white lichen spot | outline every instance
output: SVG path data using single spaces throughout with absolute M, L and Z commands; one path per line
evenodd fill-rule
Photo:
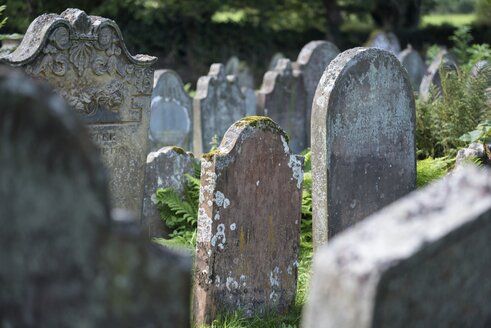
M 270 273 L 270 283 L 271 287 L 279 287 L 280 285 L 280 281 L 278 276 L 280 272 L 280 270 L 278 266 L 276 266 Z
M 152 194 L 150 198 L 152 203 L 156 205 L 158 203 L 157 198 L 155 193 L 153 194 Z
M 217 275 L 215 279 L 215 286 L 218 287 L 219 287 L 220 283 L 220 281 L 221 281 L 219 276 Z
M 218 245 L 222 250 L 224 246 L 222 245 L 226 242 L 225 229 L 225 225 L 223 224 L 219 224 L 217 228 L 217 231 L 215 235 L 211 238 L 211 242 L 212 246 L 216 246 L 217 245 L 217 241 L 220 241 L 219 245 Z
M 290 153 L 290 150 L 288 144 L 286 140 L 282 135 L 281 137 L 281 141 L 282 141 L 285 153 L 289 157 L 288 168 L 289 166 L 292 170 L 292 174 L 293 178 L 297 180 L 297 188 L 300 189 L 303 181 L 303 177 L 304 175 L 301 162 L 297 157 L 296 155 Z
M 203 208 L 200 208 L 198 211 L 197 235 L 197 241 L 200 242 L 208 242 L 211 240 L 212 236 L 212 221 L 210 217 L 208 216 Z
M 213 204 L 211 200 L 208 200 L 207 203 L 207 204 L 210 208 Z
M 209 251 L 207 253 L 210 258 L 212 253 L 211 250 L 207 250 Z
M 232 223 L 230 226 L 230 230 L 234 231 L 235 229 L 236 231 L 236 223 Z
M 163 182 L 162 178 L 159 176 L 157 181 L 158 185 L 158 186 L 162 186 Z
M 295 220 L 295 225 L 298 225 L 298 220 Z
M 219 191 L 217 191 L 216 193 L 215 191 L 215 196 L 214 200 L 218 207 L 224 206 L 222 207 L 227 208 L 230 204 L 229 198 L 228 200 L 223 193 Z
M 223 203 L 223 207 L 226 208 L 230 205 L 230 203 L 229 199 L 225 198 Z
M 232 289 L 237 289 L 239 286 L 238 282 L 233 279 L 234 278 L 228 277 L 227 276 L 226 283 L 226 288 L 230 291 L 232 291 Z
M 292 275 L 293 271 L 291 266 L 289 265 L 287 268 L 287 273 L 290 275 Z
M 256 186 L 259 186 L 260 181 L 258 180 L 257 179 Z
M 214 217 L 215 222 L 216 221 L 220 220 L 220 214 L 218 213 L 216 213 Z

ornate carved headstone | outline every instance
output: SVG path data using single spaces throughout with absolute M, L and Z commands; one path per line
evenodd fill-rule
M 423 101 L 427 101 L 430 96 L 430 91 L 432 86 L 436 87 L 438 92 L 436 96 L 441 96 L 443 90 L 442 87 L 442 83 L 440 73 L 440 71 L 445 72 L 454 71 L 459 70 L 455 59 L 453 55 L 446 50 L 441 50 L 437 55 L 431 64 L 428 68 L 421 82 L 419 90 L 419 98 Z
M 183 148 L 173 147 L 165 147 L 155 152 L 149 153 L 147 157 L 145 180 L 145 189 L 142 218 L 142 225 L 146 227 L 150 237 L 164 237 L 169 232 L 160 218 L 160 213 L 156 205 L 157 201 L 155 192 L 159 188 L 170 188 L 178 193 L 182 195 L 187 181 L 185 174 L 193 175 L 195 160 L 193 155 L 184 151 Z
M 376 31 L 370 37 L 365 46 L 368 47 L 372 47 L 388 51 L 396 55 L 401 52 L 401 46 L 399 41 L 396 35 L 392 32 Z
M 291 153 L 285 133 L 271 119 L 264 117 L 248 117 L 237 122 L 228 130 L 216 152 L 205 157 L 202 162 L 200 201 L 198 217 L 197 246 L 195 268 L 194 317 L 198 324 L 212 321 L 218 313 L 241 310 L 246 316 L 258 316 L 273 312 L 286 313 L 295 302 L 298 259 L 303 171 L 302 159 Z
M 156 58 L 143 55 L 131 56 L 125 47 L 120 30 L 114 21 L 96 16 L 87 16 L 84 12 L 77 9 L 68 9 L 61 14 L 45 14 L 35 19 L 29 27 L 19 47 L 12 53 L 1 59 L 13 66 L 21 66 L 31 76 L 48 81 L 69 103 L 85 123 L 89 124 L 92 137 L 102 152 L 104 164 L 109 168 L 111 194 L 114 206 L 132 210 L 140 216 L 142 201 L 145 158 L 147 150 L 150 96 L 152 91 L 153 71 L 150 67 Z
M 313 229 L 314 247 L 317 248 L 326 242 L 328 238 L 359 221 L 414 189 L 416 177 L 415 128 L 415 106 L 412 89 L 406 72 L 396 57 L 385 50 L 373 48 L 355 48 L 343 52 L 334 59 L 324 73 L 318 86 L 314 100 L 312 116 L 312 173 Z
M 302 76 L 299 70 L 293 68 L 289 59 L 280 59 L 275 69 L 265 73 L 261 88 L 257 95 L 257 111 L 258 115 L 269 116 L 283 128 L 290 139 L 290 147 L 294 153 L 298 153 L 305 149 L 308 145 L 307 138 L 306 111 L 306 106 L 307 94 L 303 84 Z
M 0 109 L 0 198 L 3 202 L 0 211 L 0 325 L 7 327 L 101 327 L 118 326 L 151 327 L 170 321 L 177 327 L 189 327 L 190 259 L 179 256 L 150 243 L 147 237 L 138 232 L 138 223 L 117 211 L 111 217 L 106 176 L 96 148 L 92 144 L 87 132 L 61 98 L 16 72 L 8 73 L 0 68 L 0 95 L 2 102 Z
M 208 76 L 202 76 L 198 81 L 196 95 L 193 102 L 194 126 L 193 133 L 194 153 L 198 156 L 204 152 L 208 152 L 211 148 L 210 142 L 216 137 L 221 140 L 228 128 L 235 122 L 246 115 L 246 109 L 244 96 L 235 80 L 232 76 L 226 77 L 223 64 L 212 64 Z
M 426 66 L 420 54 L 415 50 L 414 51 L 410 45 L 405 50 L 398 54 L 398 58 L 404 67 L 407 71 L 414 91 L 418 91 L 419 93 L 419 88 L 424 75 L 426 71 Z
M 154 151 L 166 146 L 177 146 L 186 150 L 192 150 L 192 133 L 193 128 L 192 109 L 192 99 L 187 94 L 184 89 L 182 81 L 176 72 L 169 70 L 157 70 L 154 76 L 154 87 L 152 95 L 149 136 L 151 143 L 151 150 Z
M 307 142 L 310 145 L 310 137 L 311 115 L 312 104 L 316 89 L 320 79 L 324 71 L 329 64 L 339 53 L 339 49 L 333 43 L 326 41 L 311 41 L 303 47 L 298 56 L 297 61 L 293 64 L 302 72 L 304 87 L 306 92 L 307 98 L 305 106 L 306 106 L 306 120 Z
M 380 327 L 489 327 L 491 323 L 491 306 L 489 302 L 491 295 L 491 238 L 491 171 L 468 167 L 437 183 L 403 198 L 338 236 L 314 257 L 313 276 L 307 303 L 304 309 L 302 327 L 355 327 L 359 328 Z

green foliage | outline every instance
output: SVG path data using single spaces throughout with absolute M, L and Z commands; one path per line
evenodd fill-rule
M 216 135 L 213 135 L 212 139 L 209 144 L 211 145 L 210 152 L 216 151 L 219 145 L 220 145 L 220 141 L 218 137 L 218 135 L 214 134 Z
M 477 22 L 480 24 L 486 25 L 490 25 L 491 23 L 491 0 L 477 0 L 476 5 L 476 10 Z
M 427 49 L 426 56 L 426 64 L 429 65 L 430 65 L 439 53 L 441 50 L 441 48 L 437 45 L 432 45 Z
M 439 158 L 434 158 L 430 157 L 423 160 L 417 161 L 417 176 L 416 183 L 418 188 L 422 187 L 435 180 L 436 180 L 445 175 L 452 166 L 456 158 L 449 158 L 445 157 Z
M 463 134 L 460 138 L 462 141 L 470 143 L 479 142 L 485 144 L 491 144 L 491 120 L 485 120 L 485 121 L 479 124 L 476 129 L 470 132 Z
M 467 63 L 469 59 L 469 53 L 468 51 L 469 45 L 473 38 L 470 32 L 470 26 L 460 26 L 455 32 L 450 38 L 450 39 L 454 44 L 453 52 L 457 57 L 460 63 Z
M 1 20 L 0 21 L 0 28 L 2 28 L 6 23 L 8 19 L 8 17 L 6 17 Z M 3 14 L 6 8 L 6 5 L 0 5 L 0 17 Z

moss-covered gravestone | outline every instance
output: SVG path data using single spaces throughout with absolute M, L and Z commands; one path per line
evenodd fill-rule
M 395 202 L 348 230 L 338 235 L 315 256 L 313 267 L 313 278 L 303 316 L 303 328 L 327 327 L 337 328 L 436 327 L 491 327 L 491 238 L 491 171 L 466 167 L 436 183 Z
M 395 56 L 384 50 L 373 48 L 353 48 L 342 53 L 333 60 L 325 71 L 319 83 L 314 100 L 312 115 L 312 174 L 313 232 L 314 244 L 316 248 L 325 243 L 328 238 L 359 221 L 414 189 L 416 177 L 415 130 L 415 106 L 412 89 L 407 73 Z
M 189 151 L 192 150 L 193 118 L 192 117 L 192 100 L 185 91 L 182 81 L 178 74 L 171 70 L 156 70 L 154 77 L 154 88 L 152 94 L 151 111 L 149 135 L 151 145 L 150 150 L 156 151 L 165 146 L 176 146 Z
M 77 9 L 68 9 L 61 14 L 45 14 L 35 19 L 29 27 L 19 47 L 12 53 L 2 58 L 3 62 L 24 68 L 29 75 L 46 81 L 59 92 L 78 114 L 83 121 L 89 125 L 92 138 L 100 148 L 104 163 L 108 168 L 113 205 L 118 207 L 131 210 L 139 217 L 142 207 L 143 185 L 145 159 L 147 152 L 150 99 L 153 80 L 153 70 L 150 66 L 157 58 L 143 55 L 131 56 L 125 46 L 120 30 L 114 21 L 96 16 L 87 16 L 85 12 Z
M 208 152 L 212 147 L 211 143 L 214 139 L 221 140 L 228 128 L 235 122 L 246 115 L 246 104 L 244 96 L 234 76 L 226 76 L 223 64 L 212 64 L 208 76 L 203 76 L 198 80 L 196 93 L 193 103 L 193 117 L 194 121 L 193 132 L 193 151 L 198 157 L 204 152 Z
M 302 183 L 303 178 L 302 159 L 291 153 L 285 133 L 275 123 L 267 117 L 249 117 L 239 121 L 230 127 L 217 150 L 205 156 L 202 162 L 194 285 L 194 317 L 198 324 L 211 322 L 218 314 L 240 310 L 247 316 L 260 316 L 269 313 L 287 313 L 295 303 L 300 230 Z
M 279 59 L 276 68 L 265 73 L 261 87 L 257 94 L 257 111 L 258 115 L 271 117 L 284 130 L 290 139 L 290 147 L 294 153 L 299 153 L 307 147 L 307 110 L 306 112 L 307 94 L 303 82 L 302 75 L 298 68 L 293 67 L 289 59 Z
M 127 212 L 111 211 L 104 167 L 85 129 L 60 97 L 16 72 L 10 73 L 0 68 L 0 166 L 0 291 L 0 327 L 157 327 L 189 327 L 190 274 L 191 259 L 170 252 L 149 242 L 139 229 L 139 223 Z

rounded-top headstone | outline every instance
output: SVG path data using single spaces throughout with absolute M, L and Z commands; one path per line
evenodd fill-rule
M 412 89 L 406 72 L 395 55 L 383 50 L 374 48 L 354 48 L 341 53 L 331 62 L 320 80 L 314 100 L 312 116 L 312 174 L 314 247 L 318 247 L 326 242 L 327 238 L 350 226 L 412 190 L 415 186 L 416 163 L 415 158 L 415 106 Z
M 401 49 L 400 43 L 396 35 L 392 32 L 379 31 L 375 31 L 370 37 L 365 46 L 368 47 L 372 47 L 385 50 L 390 52 L 396 55 L 400 53 Z
M 400 53 L 399 53 L 398 57 L 404 67 L 407 71 L 414 91 L 419 91 L 420 84 L 426 71 L 426 66 L 420 54 L 410 46 L 404 50 Z
M 192 100 L 185 91 L 182 80 L 177 73 L 171 70 L 157 70 L 154 76 L 154 88 L 152 94 L 149 136 L 151 143 L 151 150 L 155 151 L 164 146 L 177 146 L 187 150 L 192 150 Z

